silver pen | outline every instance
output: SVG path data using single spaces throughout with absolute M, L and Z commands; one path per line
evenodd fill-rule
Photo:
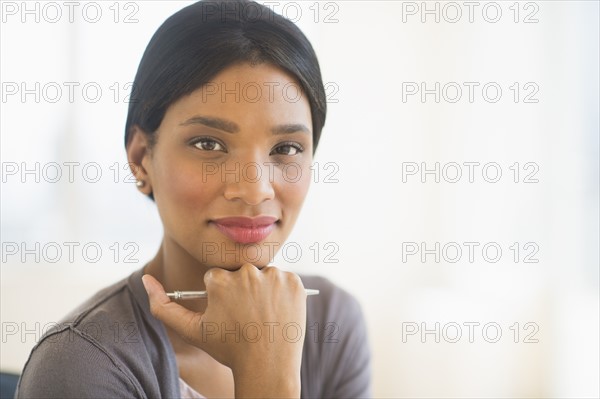
M 167 296 L 176 300 L 184 299 L 188 299 L 207 298 L 207 291 L 175 291 L 167 293 Z M 312 289 L 305 289 L 307 295 L 318 295 L 320 290 Z

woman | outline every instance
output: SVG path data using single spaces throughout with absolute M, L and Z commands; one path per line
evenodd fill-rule
M 128 278 L 99 292 L 43 337 L 32 352 L 21 377 L 16 397 L 362 397 L 370 395 L 370 360 L 364 323 L 358 303 L 348 294 L 322 278 L 297 275 L 267 266 L 293 227 L 309 187 L 311 163 L 326 116 L 326 100 L 317 58 L 308 40 L 294 24 L 257 3 L 245 1 L 198 2 L 171 16 L 157 31 L 147 47 L 136 76 L 126 125 L 125 146 L 139 190 L 156 202 L 164 228 L 164 238 L 154 259 Z M 165 291 L 206 290 L 209 299 L 172 301 Z M 304 287 L 321 291 L 319 295 L 308 298 Z

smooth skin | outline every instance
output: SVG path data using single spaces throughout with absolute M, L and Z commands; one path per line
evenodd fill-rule
M 193 388 L 207 397 L 300 397 L 300 371 L 303 337 L 286 337 L 281 327 L 289 323 L 304 327 L 306 322 L 306 293 L 298 275 L 268 265 L 291 232 L 310 186 L 313 145 L 310 105 L 293 76 L 268 63 L 253 65 L 242 63 L 225 68 L 206 85 L 177 101 L 169 107 L 157 131 L 157 141 L 151 148 L 147 136 L 135 125 L 126 152 L 136 178 L 146 183 L 138 189 L 145 194 L 153 193 L 164 228 L 164 236 L 157 254 L 146 266 L 143 281 L 148 292 L 152 314 L 164 323 L 176 355 L 180 376 Z M 266 239 L 256 244 L 236 244 L 217 229 L 210 220 L 231 216 L 255 217 L 261 215 L 278 217 L 275 228 Z M 208 290 L 209 299 L 175 302 L 166 297 L 165 290 Z M 221 325 L 233 331 L 237 322 L 241 331 L 247 325 L 246 334 L 221 334 Z

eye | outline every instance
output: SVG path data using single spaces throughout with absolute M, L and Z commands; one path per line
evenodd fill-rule
M 304 149 L 300 144 L 292 142 L 285 142 L 275 148 L 274 153 L 280 155 L 287 155 L 291 156 L 296 155 L 303 152 L 305 150 Z M 273 153 L 270 154 L 273 155 Z
M 192 144 L 199 149 L 205 151 L 225 151 L 225 149 L 223 145 L 217 141 L 213 139 L 209 138 L 199 138 L 194 140 L 193 140 Z

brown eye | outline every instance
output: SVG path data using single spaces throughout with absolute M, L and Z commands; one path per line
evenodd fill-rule
M 198 149 L 206 151 L 224 151 L 224 149 L 222 145 L 218 142 L 214 140 L 207 138 L 201 138 L 194 142 L 194 144 Z
M 296 155 L 304 151 L 303 150 L 303 149 L 299 144 L 295 143 L 283 143 L 285 144 L 279 146 L 275 149 L 275 153 L 279 155 L 284 155 L 291 156 Z

